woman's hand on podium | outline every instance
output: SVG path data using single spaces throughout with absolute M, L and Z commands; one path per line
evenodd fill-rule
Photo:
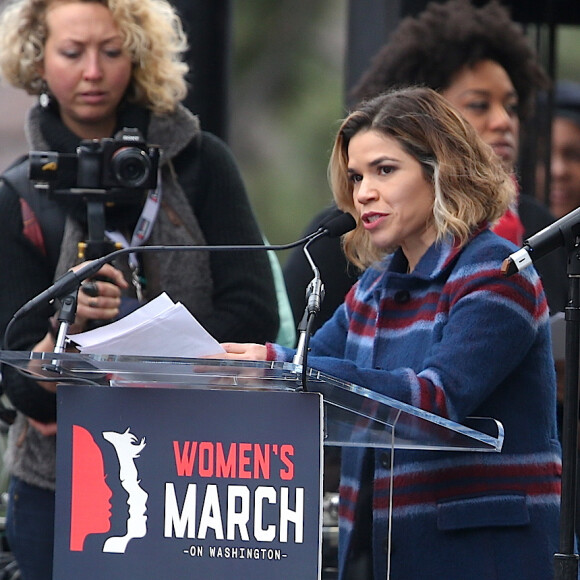
M 263 387 L 261 380 L 264 375 L 264 370 L 260 367 L 247 366 L 239 367 L 234 364 L 233 371 L 228 372 L 224 366 L 212 367 L 205 367 L 196 365 L 195 370 L 205 374 L 213 388 L 218 385 L 225 387 Z M 227 352 L 201 357 L 205 359 L 261 361 L 266 361 L 267 348 L 263 345 L 250 343 L 222 343 L 221 346 Z
M 221 346 L 227 352 L 211 357 L 212 358 L 219 358 L 229 360 L 242 360 L 263 361 L 267 360 L 267 349 L 265 345 L 250 343 L 222 343 Z

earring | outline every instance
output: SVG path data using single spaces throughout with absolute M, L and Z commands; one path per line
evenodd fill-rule
M 47 83 L 43 79 L 42 84 L 41 92 L 39 96 L 39 103 L 42 108 L 46 110 L 50 107 L 51 103 L 51 98 L 48 87 Z

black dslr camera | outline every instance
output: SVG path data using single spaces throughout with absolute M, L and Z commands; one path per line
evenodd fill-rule
M 29 155 L 30 162 L 29 177 L 39 189 L 47 189 L 52 195 L 82 196 L 86 199 L 100 199 L 108 201 L 132 201 L 136 195 L 140 197 L 144 190 L 149 190 L 157 187 L 160 150 L 158 146 L 148 145 L 138 130 L 133 128 L 125 128 L 116 134 L 114 138 L 109 138 L 81 141 L 76 154 L 64 154 L 56 152 L 32 151 Z

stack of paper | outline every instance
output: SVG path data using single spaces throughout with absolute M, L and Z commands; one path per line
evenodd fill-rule
M 67 336 L 70 340 L 76 344 L 81 352 L 92 354 L 102 354 L 173 357 L 189 357 L 193 358 L 224 353 L 224 349 L 219 344 L 199 323 L 181 303 L 175 303 L 164 293 L 153 300 L 116 322 L 86 332 Z

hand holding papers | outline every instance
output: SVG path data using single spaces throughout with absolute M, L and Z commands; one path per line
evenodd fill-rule
M 199 323 L 181 303 L 175 303 L 164 293 L 120 320 L 105 326 L 86 332 L 67 336 L 83 353 L 146 356 L 187 357 L 193 358 L 218 354 L 225 352 L 219 344 Z

